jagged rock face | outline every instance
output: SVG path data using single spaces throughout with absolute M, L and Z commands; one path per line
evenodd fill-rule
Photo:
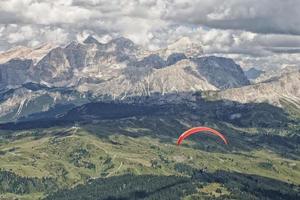
M 0 53 L 0 64 L 2 64 L 8 62 L 9 60 L 16 59 L 33 60 L 34 63 L 36 63 L 52 49 L 55 47 L 54 45 L 50 44 L 45 44 L 33 49 L 27 47 L 19 46 L 15 48 L 11 49 L 6 52 L 2 53 Z
M 34 73 L 32 78 L 37 82 L 44 81 L 48 83 L 53 83 L 70 80 L 73 76 L 73 72 L 72 67 L 70 64 L 69 60 L 68 60 L 63 48 L 59 47 L 52 50 L 38 63 L 33 71 L 33 73 Z
M 31 49 L 26 47 L 20 46 L 17 47 L 12 49 L 11 49 L 6 52 L 0 54 L 0 63 L 2 64 L 8 62 L 10 60 L 17 58 L 21 59 L 25 59 L 25 55 L 28 55 L 31 51 Z
M 107 44 L 98 43 L 94 38 L 90 37 L 82 43 L 72 42 L 64 48 L 59 47 L 52 50 L 38 63 L 33 71 L 34 74 L 33 79 L 37 82 L 42 82 L 56 86 L 65 86 L 77 84 L 79 81 L 92 79 L 95 77 L 102 77 L 102 70 L 108 74 L 111 72 L 109 68 L 113 65 L 122 65 L 123 62 L 131 59 L 129 54 L 133 49 L 132 43 L 130 43 L 124 39 L 114 40 Z
M 216 87 L 220 89 L 224 89 L 238 87 L 251 84 L 247 78 L 239 65 L 238 65 L 231 59 L 220 57 L 210 56 L 208 57 L 204 57 L 192 59 L 196 64 L 197 62 L 199 72 L 205 77 L 207 78 L 208 82 L 209 82 Z
M 111 40 L 108 44 L 109 47 L 111 45 L 115 47 L 115 51 L 129 51 L 127 52 L 133 51 L 138 48 L 136 46 L 131 40 L 130 40 L 126 38 L 122 37 L 118 38 Z
M 291 73 L 285 74 L 278 78 L 275 78 L 266 82 L 258 83 L 254 85 L 247 86 L 239 88 L 235 88 L 222 91 L 218 93 L 218 99 L 226 99 L 236 101 L 243 103 L 254 102 L 267 102 L 274 105 L 282 106 L 281 100 L 285 100 L 294 105 L 300 109 L 300 71 Z
M 13 87 L 17 85 L 20 85 L 28 81 L 28 71 L 33 64 L 31 60 L 26 60 L 14 59 L 4 64 L 0 64 L 0 88 L 2 87 L 6 87 L 8 86 Z
M 197 70 L 197 65 L 190 60 L 182 60 L 174 65 L 156 69 L 157 68 L 144 68 L 133 66 L 125 68 L 121 74 L 121 75 L 113 79 L 96 84 L 85 83 L 78 86 L 78 90 L 81 92 L 86 92 L 91 91 L 98 96 L 103 96 L 107 95 L 114 99 L 125 99 L 126 97 L 141 96 L 150 96 L 157 93 L 164 95 L 168 93 L 178 93 L 201 90 L 216 90 L 217 88 L 212 85 L 207 81 L 205 77 L 200 74 Z
M 135 66 L 138 67 L 156 68 L 157 69 L 162 68 L 166 66 L 166 61 L 158 55 L 156 54 L 152 54 L 144 58 L 140 61 L 138 61 L 134 63 L 131 64 Z
M 148 77 L 151 70 L 160 69 L 167 67 L 166 71 L 171 71 L 175 74 L 167 73 L 168 75 L 176 77 L 176 73 L 172 68 L 176 68 L 177 63 L 189 63 L 186 67 L 190 67 L 190 62 L 198 63 L 198 75 L 202 78 L 193 83 L 198 86 L 188 88 L 199 88 L 200 90 L 211 89 L 221 89 L 241 86 L 247 84 L 247 80 L 239 67 L 232 60 L 214 57 L 189 58 L 185 53 L 181 53 L 176 51 L 192 51 L 197 54 L 202 52 L 202 48 L 195 48 L 194 44 L 186 38 L 178 41 L 164 50 L 164 55 L 160 52 L 150 52 L 141 56 L 142 49 L 131 41 L 123 37 L 112 40 L 105 44 L 100 43 L 94 38 L 90 36 L 82 43 L 72 42 L 65 47 L 58 47 L 53 49 L 46 55 L 35 65 L 29 67 L 27 80 L 39 83 L 47 84 L 48 86 L 63 87 L 77 86 L 91 84 L 100 84 L 111 85 L 106 88 L 114 88 L 113 84 L 119 84 L 119 81 L 132 83 L 137 79 L 141 81 L 145 78 L 146 73 Z M 126 72 L 133 70 L 142 72 L 130 77 Z M 134 88 L 144 84 L 139 82 L 134 83 Z M 190 77 L 190 71 L 187 69 L 185 76 Z M 174 87 L 177 91 L 183 88 Z M 197 87 L 200 85 L 205 85 L 205 87 Z M 106 91 L 109 95 L 112 91 Z M 180 62 L 184 60 L 189 60 L 186 62 Z M 199 84 L 201 80 L 204 84 Z M 123 91 L 125 94 L 129 91 Z M 134 80 L 130 79 L 134 76 Z M 132 90 L 132 87 L 127 88 Z M 188 53 L 189 56 L 193 55 Z
M 86 65 L 87 47 L 79 43 L 73 42 L 71 44 L 67 46 L 64 50 L 64 54 L 66 55 L 66 59 L 67 59 L 71 67 L 78 69 L 82 68 L 81 69 L 85 67 Z
M 240 87 L 249 83 L 239 66 L 235 64 L 233 60 L 229 59 L 214 57 L 197 57 L 202 52 L 201 48 L 195 48 L 195 45 L 191 47 L 189 41 L 185 46 L 185 40 L 181 40 L 179 44 L 171 45 L 167 50 L 143 53 L 147 51 L 136 45 L 131 41 L 125 38 L 118 38 L 104 44 L 100 43 L 93 37 L 88 37 L 83 43 L 73 42 L 64 47 L 59 47 L 52 49 L 40 60 L 35 65 L 33 60 L 25 60 L 11 61 L 0 66 L 0 89 L 12 85 L 18 89 L 12 92 L 9 97 L 1 101 L 0 106 L 6 106 L 0 113 L 1 116 L 6 116 L 13 113 L 19 117 L 31 114 L 31 111 L 23 110 L 35 102 L 45 106 L 35 105 L 35 112 L 48 111 L 59 102 L 63 104 L 74 102 L 77 106 L 82 102 L 87 102 L 81 99 L 88 94 L 99 101 L 106 101 L 117 100 L 128 101 L 132 98 L 141 97 L 166 96 L 171 94 L 176 96 L 185 95 L 190 92 L 210 90 L 217 90 L 225 88 Z M 66 95 L 62 89 L 54 92 L 51 88 L 72 88 L 77 95 Z M 31 84 L 23 84 L 30 82 L 46 85 L 43 87 L 37 87 L 33 84 L 34 91 Z M 181 51 L 185 49 L 192 51 L 187 55 Z M 180 101 L 183 97 L 173 98 L 174 101 Z M 196 57 L 189 56 L 196 55 Z
M 35 65 L 30 67 L 29 72 L 28 79 L 34 82 L 43 83 L 48 85 L 61 87 L 78 86 L 85 83 L 91 83 L 95 84 L 107 81 L 111 84 L 116 83 L 124 76 L 126 80 L 122 81 L 133 83 L 132 77 L 128 77 L 126 73 L 132 69 L 139 71 L 134 77 L 142 81 L 146 73 L 148 77 L 150 71 L 154 69 L 161 69 L 169 66 L 166 70 L 173 71 L 172 66 L 176 68 L 176 64 L 184 60 L 189 60 L 198 64 L 198 72 L 202 78 L 200 80 L 206 82 L 200 85 L 206 85 L 204 88 L 198 87 L 201 90 L 208 89 L 220 89 L 241 86 L 247 84 L 247 80 L 243 75 L 240 68 L 232 60 L 213 57 L 189 58 L 183 53 L 173 52 L 172 54 L 170 50 L 178 51 L 192 48 L 196 52 L 203 52 L 198 48 L 194 49 L 191 42 L 185 38 L 168 47 L 167 51 L 170 55 L 166 58 L 159 56 L 162 54 L 148 52 L 144 57 L 140 57 L 142 49 L 126 38 L 120 38 L 114 39 L 105 44 L 101 44 L 94 38 L 90 36 L 82 43 L 73 42 L 63 48 L 61 47 L 54 48 Z M 190 74 L 190 71 L 185 71 L 187 78 Z M 194 85 L 199 85 L 198 81 Z M 210 87 L 206 87 L 209 82 Z M 176 77 L 176 73 L 172 74 Z

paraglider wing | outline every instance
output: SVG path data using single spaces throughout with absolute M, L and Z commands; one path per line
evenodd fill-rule
M 218 136 L 219 137 L 223 140 L 225 144 L 229 144 L 228 143 L 225 137 L 219 132 L 211 128 L 207 127 L 196 127 L 192 128 L 186 131 L 181 135 L 180 136 L 177 141 L 177 143 L 178 145 L 182 143 L 183 140 L 191 135 L 196 133 L 206 131 L 204 132 L 209 132 L 213 134 Z

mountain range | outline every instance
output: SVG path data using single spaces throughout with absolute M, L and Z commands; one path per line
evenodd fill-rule
M 207 92 L 208 96 L 218 96 L 218 99 L 227 99 L 243 103 L 267 101 L 272 104 L 282 106 L 280 101 L 282 98 L 299 107 L 300 90 L 299 85 L 299 71 L 295 70 L 290 74 L 282 73 L 278 77 L 251 84 L 241 67 L 229 58 L 205 55 L 200 45 L 193 42 L 185 37 L 179 40 L 163 49 L 152 51 L 147 50 L 123 37 L 113 39 L 106 43 L 101 43 L 89 35 L 83 42 L 74 41 L 64 46 L 57 46 L 46 44 L 34 49 L 19 47 L 0 54 L 0 122 L 7 122 L 25 118 L 36 113 L 48 112 L 58 107 L 67 109 L 83 105 L 87 103 L 101 101 L 105 102 L 114 101 L 130 102 L 150 97 L 154 99 L 151 103 L 156 104 L 162 102 L 180 103 L 187 99 L 192 101 L 190 94 L 201 92 Z M 258 78 L 261 73 L 256 73 L 254 78 Z M 59 111 L 54 113 L 59 116 Z M 58 109 L 65 112 L 66 110 Z
M 300 68 L 294 67 L 262 71 L 258 66 L 246 71 L 232 59 L 205 54 L 201 46 L 186 37 L 182 38 L 162 49 L 150 51 L 123 37 L 113 39 L 106 43 L 101 43 L 90 35 L 82 42 L 74 41 L 62 46 L 46 44 L 36 48 L 16 47 L 0 55 L 0 199 L 44 200 L 73 199 L 121 199 L 125 200 L 134 199 L 223 199 L 268 200 L 299 199 L 300 183 L 300 136 Z M 191 136 L 180 146 L 176 145 L 176 140 L 183 131 L 196 126 L 208 126 L 220 131 L 228 141 L 228 145 L 224 145 L 217 137 L 204 133 Z

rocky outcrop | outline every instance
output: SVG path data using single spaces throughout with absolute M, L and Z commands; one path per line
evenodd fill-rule
M 220 57 L 210 56 L 208 57 L 203 57 L 192 59 L 198 66 L 197 68 L 200 74 L 207 78 L 208 82 L 215 86 L 216 88 L 223 89 L 238 87 L 239 87 L 251 84 L 250 83 L 240 66 L 235 63 L 232 59 Z
M 217 95 L 212 95 L 220 99 L 226 99 L 243 103 L 248 103 L 253 102 L 257 103 L 266 102 L 278 106 L 282 106 L 283 102 L 287 102 L 299 108 L 300 110 L 300 71 L 294 71 L 296 72 L 284 74 L 280 77 L 272 79 L 268 81 L 247 86 L 239 88 L 235 88 L 217 92 Z

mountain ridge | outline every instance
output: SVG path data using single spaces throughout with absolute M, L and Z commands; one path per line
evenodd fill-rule
M 47 84 L 56 87 L 66 87 L 79 85 L 84 80 L 93 79 L 97 79 L 100 81 L 107 81 L 123 75 L 129 70 L 141 71 L 141 76 L 151 73 L 155 69 L 161 69 L 170 66 L 176 66 L 176 63 L 182 60 L 189 60 L 189 66 L 196 62 L 200 68 L 197 57 L 190 57 L 182 52 L 173 47 L 174 51 L 166 58 L 156 52 L 149 51 L 141 57 L 141 52 L 145 51 L 128 39 L 123 37 L 114 39 L 105 44 L 100 43 L 90 35 L 83 43 L 72 42 L 64 47 L 58 47 L 50 49 L 48 53 L 36 63 L 32 60 L 32 65 L 23 69 L 21 67 L 17 69 L 27 78 L 16 81 L 13 78 L 13 72 L 9 72 L 9 68 L 13 68 L 14 64 L 9 61 L 0 65 L 0 77 L 6 77 L 6 79 L 1 78 L 0 83 L 2 87 L 9 86 L 16 86 L 21 85 L 26 82 L 33 82 Z M 238 79 L 246 79 L 243 81 L 239 81 L 226 87 L 235 87 L 247 84 L 249 83 L 243 73 L 236 65 L 233 61 L 226 65 L 230 68 L 235 68 L 236 74 L 231 78 Z M 20 66 L 26 65 L 27 60 L 19 59 Z M 200 63 L 207 68 L 211 68 L 214 64 L 206 64 Z M 218 65 L 223 65 L 222 61 L 211 61 Z M 217 57 L 209 57 L 206 59 L 217 60 Z M 186 46 L 193 45 L 194 43 L 187 42 Z M 222 73 L 230 75 L 225 69 Z M 201 53 L 203 49 L 199 48 L 197 51 Z M 185 38 L 180 44 L 186 40 Z M 211 79 L 206 81 L 210 82 Z
M 174 51 L 166 58 L 157 51 L 153 52 L 149 51 L 145 54 L 143 49 L 128 39 L 124 37 L 113 39 L 105 44 L 98 42 L 94 37 L 90 36 L 82 43 L 74 41 L 64 46 L 53 48 L 36 64 L 31 60 L 16 59 L 0 65 L 0 74 L 1 100 L 0 119 L 4 121 L 17 120 L 38 112 L 46 112 L 59 105 L 66 105 L 78 106 L 95 101 L 121 101 L 130 102 L 137 97 L 141 100 L 146 98 L 153 97 L 152 103 L 183 102 L 190 98 L 190 94 L 199 92 L 212 96 L 217 96 L 217 99 L 226 99 L 243 103 L 268 101 L 271 105 L 282 106 L 280 102 L 282 98 L 278 95 L 273 99 L 274 86 L 282 95 L 286 91 L 280 87 L 283 82 L 279 79 L 266 83 L 251 84 L 239 65 L 229 58 L 203 55 L 191 57 L 179 51 Z M 298 84 L 298 78 L 293 78 L 288 91 L 284 99 L 298 106 L 299 98 L 293 96 L 291 89 Z M 250 98 L 242 91 L 247 91 L 258 98 Z M 255 88 L 264 88 L 258 93 Z M 195 53 L 203 50 L 195 48 Z M 264 95 L 268 90 L 271 95 Z M 186 38 L 178 42 L 183 43 Z M 194 44 L 187 42 L 187 46 Z

